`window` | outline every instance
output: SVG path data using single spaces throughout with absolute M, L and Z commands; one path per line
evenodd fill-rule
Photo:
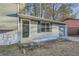
M 40 27 L 41 29 L 40 21 L 38 21 L 38 27 L 37 25 L 38 33 L 42 32 L 41 31 Z
M 41 22 L 43 23 L 38 22 L 38 32 L 52 32 L 52 23 Z
M 46 32 L 49 32 L 50 31 L 50 27 L 49 29 L 50 26 L 49 23 L 46 23 Z
M 29 21 L 24 21 L 23 24 L 23 37 L 28 37 L 29 35 Z
M 46 32 L 52 32 L 52 24 L 50 23 L 46 23 Z
M 45 32 L 45 23 L 41 23 L 41 32 Z

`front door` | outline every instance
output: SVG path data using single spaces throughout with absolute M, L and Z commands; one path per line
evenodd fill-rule
M 29 21 L 23 21 L 23 37 L 29 37 Z

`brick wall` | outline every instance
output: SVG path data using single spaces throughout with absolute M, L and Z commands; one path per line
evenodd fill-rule
M 68 28 L 69 35 L 79 35 L 79 28 L 77 27 L 71 27 L 73 28 Z

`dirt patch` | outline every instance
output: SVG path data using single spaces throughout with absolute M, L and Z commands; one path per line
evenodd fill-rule
M 0 55 L 4 55 L 13 56 L 79 56 L 79 42 L 65 41 L 58 41 L 56 42 L 48 43 L 42 46 L 31 49 L 26 51 L 26 54 L 22 54 L 18 47 L 17 46 L 17 45 L 6 46 L 2 47 L 4 46 L 0 46 Z
M 0 46 L 0 55 L 5 56 L 9 56 L 14 55 L 12 56 L 23 55 L 19 52 L 21 51 L 19 50 L 17 45 L 11 45 L 7 46 Z

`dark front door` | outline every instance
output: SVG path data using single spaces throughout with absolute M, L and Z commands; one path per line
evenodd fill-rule
M 23 37 L 28 37 L 29 35 L 29 21 L 23 21 Z

